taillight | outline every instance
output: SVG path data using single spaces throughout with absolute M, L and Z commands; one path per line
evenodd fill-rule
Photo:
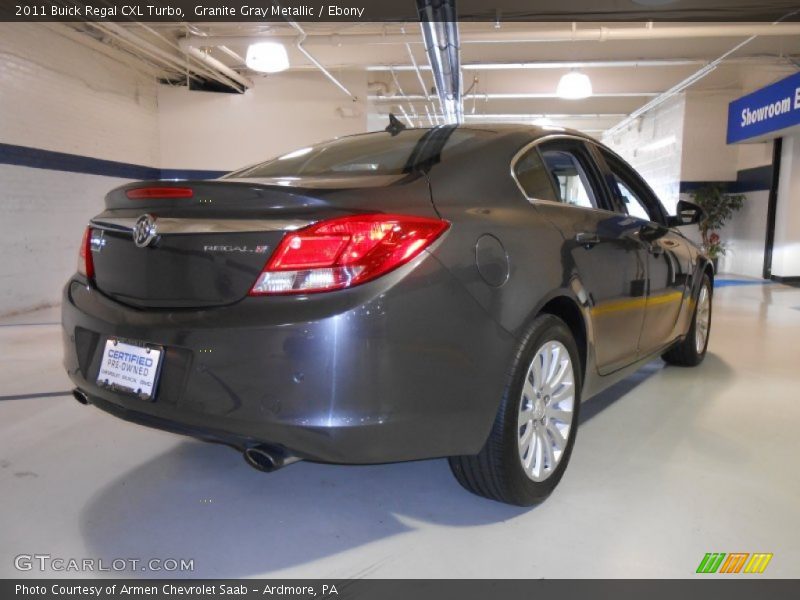
M 185 198 L 193 198 L 193 189 L 184 187 L 143 187 L 130 189 L 126 191 L 126 196 L 130 199 L 162 199 Z
M 88 226 L 84 232 L 79 252 L 79 257 L 77 269 L 79 273 L 91 280 L 94 276 L 94 268 L 91 250 L 91 237 L 92 229 Z
M 249 295 L 306 293 L 319 292 L 351 287 L 379 277 L 414 259 L 450 226 L 446 221 L 422 217 L 399 215 L 370 214 L 343 217 L 323 221 L 286 235 L 273 253 Z

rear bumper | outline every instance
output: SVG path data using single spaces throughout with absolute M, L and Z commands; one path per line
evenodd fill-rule
M 138 310 L 113 301 L 80 279 L 74 279 L 65 286 L 63 304 L 64 365 L 71 379 L 99 409 L 137 423 L 239 446 L 263 442 L 278 445 L 303 458 L 340 463 L 390 462 L 479 452 L 494 418 L 514 346 L 511 336 L 499 328 L 436 260 L 432 256 L 377 281 L 350 290 L 308 297 L 247 298 L 232 306 L 198 310 Z M 95 385 L 104 343 L 109 336 L 161 345 L 165 351 L 155 398 L 151 403 Z

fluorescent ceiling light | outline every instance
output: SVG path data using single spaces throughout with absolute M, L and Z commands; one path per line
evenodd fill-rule
M 259 72 L 274 73 L 286 70 L 289 66 L 288 56 L 285 48 L 282 44 L 275 42 L 260 42 L 249 45 L 246 56 L 246 65 L 251 69 Z
M 586 98 L 592 95 L 592 85 L 590 79 L 586 74 L 577 71 L 573 71 L 564 75 L 559 82 L 556 93 L 560 98 L 569 99 L 581 99 Z
M 699 65 L 703 65 L 707 62 L 699 59 L 643 59 L 641 60 L 613 60 L 601 61 L 597 60 L 579 61 L 551 61 L 472 63 L 466 62 L 462 64 L 462 70 L 519 70 L 542 69 L 578 69 L 601 68 L 632 68 L 655 67 L 669 67 Z M 383 64 L 367 66 L 367 71 L 414 71 L 418 69 L 424 71 L 430 71 L 430 65 L 419 65 L 415 68 L 413 64 Z

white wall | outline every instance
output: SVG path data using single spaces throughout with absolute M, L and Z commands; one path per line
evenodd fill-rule
M 638 124 L 634 124 L 625 131 L 615 136 L 605 136 L 602 141 L 626 159 L 642 176 L 652 188 L 664 205 L 669 213 L 674 214 L 680 188 L 682 159 L 682 141 L 684 134 L 685 97 L 681 93 L 644 115 Z M 665 140 L 675 140 L 667 145 L 659 145 Z
M 36 24 L 0 24 L 0 142 L 4 143 L 156 167 L 159 162 L 156 85 L 118 63 Z M 84 227 L 89 218 L 101 210 L 103 197 L 109 189 L 125 181 L 113 178 L 1 164 L 0 169 L 0 249 L 4 266 L 0 273 L 0 315 L 22 311 L 59 302 L 61 288 L 75 268 L 78 248 Z
M 157 167 L 159 158 L 155 84 L 121 64 L 36 24 L 0 23 L 0 142 Z
M 721 93 L 695 92 L 686 92 L 685 104 L 680 177 L 683 182 L 718 181 L 735 181 L 737 176 L 738 150 L 736 146 L 726 144 L 728 103 L 738 97 L 738 93 L 725 92 Z
M 757 278 L 762 278 L 763 268 L 769 191 L 754 191 L 746 193 L 742 209 L 736 213 L 719 233 L 721 238 L 726 244 L 726 254 L 719 260 L 719 268 L 721 272 Z
M 673 212 L 675 203 L 679 197 L 690 200 L 691 194 L 679 194 L 680 182 L 736 182 L 738 171 L 771 164 L 772 143 L 726 145 L 726 136 L 728 103 L 745 92 L 738 91 L 722 92 L 687 92 L 667 102 L 644 117 L 640 124 L 613 138 L 603 139 L 638 169 L 659 196 L 669 212 Z M 768 200 L 768 190 L 747 192 L 743 209 L 735 214 L 719 234 L 726 244 L 727 253 L 720 261 L 720 272 L 757 277 L 762 276 Z M 647 151 L 647 145 L 674 135 L 678 143 Z M 694 228 L 684 228 L 684 233 L 696 241 L 700 241 L 699 232 Z
M 364 102 L 354 103 L 319 72 L 283 74 L 257 79 L 255 88 L 242 95 L 190 91 L 161 85 L 117 62 L 37 24 L 0 24 L 0 143 L 16 145 L 138 165 L 176 169 L 230 170 L 324 139 L 367 130 Z M 127 181 L 110 177 L 0 164 L 0 246 L 5 266 L 0 273 L 0 316 L 58 303 L 63 284 L 75 269 L 81 233 L 90 217 L 102 210 L 104 193 Z M 359 98 L 366 99 L 366 71 L 336 73 Z
M 727 244 L 727 251 L 720 261 L 720 271 L 750 277 L 759 278 L 763 277 L 763 268 L 769 194 L 769 189 L 746 192 L 743 208 L 733 216 L 719 234 Z M 750 144 L 741 144 L 730 147 L 736 150 L 736 167 L 739 171 L 758 167 L 771 166 L 772 161 L 773 141 Z
M 742 144 L 735 146 L 738 150 L 737 157 L 737 170 L 743 170 L 772 164 L 773 140 L 763 142 Z
M 687 93 L 683 144 L 681 179 L 685 182 L 733 182 L 737 180 L 738 171 L 771 164 L 771 144 L 731 145 L 726 144 L 728 104 L 745 93 L 739 90 L 723 92 L 701 92 Z M 726 246 L 726 254 L 720 258 L 719 265 L 720 272 L 757 278 L 762 277 L 769 190 L 759 190 L 745 193 L 743 208 L 734 214 L 719 234 Z
M 257 79 L 255 87 L 242 95 L 191 91 L 182 87 L 158 86 L 161 157 L 165 167 L 185 169 L 231 170 L 264 160 L 313 143 L 339 136 L 366 131 L 365 99 L 367 94 L 367 71 L 355 71 L 336 73 L 343 83 L 361 100 L 356 104 L 318 71 L 285 73 Z
M 800 277 L 800 134 L 783 138 L 776 218 L 775 237 L 773 251 L 772 274 L 781 277 Z

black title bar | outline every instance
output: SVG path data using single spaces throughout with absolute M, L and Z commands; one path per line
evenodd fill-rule
M 708 600 L 713 597 L 728 600 L 780 600 L 797 598 L 799 583 L 793 580 L 771 580 L 712 576 L 708 578 L 677 580 L 375 580 L 368 579 L 350 580 L 127 580 L 119 579 L 3 580 L 0 584 L 0 595 L 4 600 L 21 599 L 82 600 L 92 598 L 104 600 L 126 600 L 133 598 L 144 600 L 209 600 L 214 599 L 259 600 L 271 599 L 292 600 L 439 600 L 453 598 L 460 600 L 525 600 L 556 597 L 577 598 L 613 598 L 617 600 L 675 600 Z
M 344 0 L 332 3 L 314 0 L 143 0 L 0 0 L 0 21 L 13 22 L 50 21 L 75 22 L 79 21 L 146 22 L 164 21 L 193 22 L 276 22 L 289 19 L 301 22 L 418 22 L 416 0 Z M 639 0 L 456 0 L 458 19 L 464 21 L 510 22 L 515 21 L 581 21 L 585 22 L 654 21 L 703 21 L 708 22 L 800 20 L 798 0 L 678 0 L 655 2 Z

